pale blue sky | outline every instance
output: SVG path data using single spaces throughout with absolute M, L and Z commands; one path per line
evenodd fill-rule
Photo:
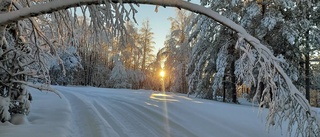
M 166 37 L 170 32 L 170 21 L 167 19 L 170 17 L 175 17 L 176 13 L 176 8 L 168 7 L 165 8 L 161 6 L 158 7 L 158 11 L 156 14 L 155 10 L 156 6 L 152 5 L 146 5 L 140 4 L 140 7 L 136 7 L 136 8 L 138 11 L 138 12 L 135 16 L 136 19 L 138 23 L 137 28 L 140 28 L 142 24 L 142 22 L 148 18 L 150 22 L 150 25 L 154 34 L 154 41 L 156 44 L 154 45 L 155 49 L 154 53 L 156 54 L 160 48 L 164 47 L 164 42 L 166 38 Z M 191 0 L 192 3 L 199 3 L 200 0 Z
M 137 27 L 139 28 L 142 26 L 142 22 L 147 19 L 149 19 L 152 30 L 151 30 L 154 34 L 154 41 L 156 44 L 154 45 L 155 49 L 155 54 L 160 48 L 164 47 L 164 42 L 166 38 L 166 34 L 167 36 L 170 32 L 170 21 L 167 19 L 170 17 L 175 17 L 175 8 L 171 8 L 169 7 L 165 8 L 161 7 L 158 7 L 158 12 L 155 12 L 155 7 L 157 6 L 149 5 L 140 5 L 140 7 L 137 7 L 138 12 L 135 17 L 138 23 Z

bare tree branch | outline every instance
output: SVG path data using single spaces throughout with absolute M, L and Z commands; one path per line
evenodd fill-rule
M 17 83 L 25 85 L 36 89 L 49 91 L 54 93 L 57 94 L 61 99 L 62 97 L 58 91 L 53 88 L 49 87 L 51 86 L 43 85 L 36 85 L 28 83 L 28 82 L 16 80 L 11 81 L 14 83 Z

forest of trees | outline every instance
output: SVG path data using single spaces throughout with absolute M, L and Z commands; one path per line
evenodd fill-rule
M 85 21 L 83 16 L 77 16 L 77 23 L 81 32 L 86 32 L 81 34 L 82 40 L 79 45 L 58 50 L 60 57 L 63 61 L 66 67 L 67 75 L 60 73 L 62 68 L 57 63 L 51 66 L 50 71 L 51 83 L 61 85 L 87 85 L 101 87 L 143 89 L 160 90 L 159 74 L 160 70 L 164 69 L 168 75 L 165 79 L 166 91 L 193 94 L 198 97 L 209 99 L 216 99 L 223 96 L 223 101 L 228 101 L 237 103 L 237 96 L 244 86 L 246 89 L 248 99 L 252 99 L 254 95 L 261 96 L 265 85 L 261 80 L 256 87 L 252 84 L 244 83 L 236 75 L 237 69 L 240 69 L 239 58 L 241 53 L 235 51 L 234 46 L 237 40 L 237 34 L 202 15 L 192 14 L 184 10 L 176 10 L 176 16 L 168 19 L 171 23 L 171 27 L 163 48 L 158 51 L 157 55 L 153 55 L 154 51 L 153 33 L 148 20 L 145 20 L 138 30 L 136 23 L 130 22 L 125 23 L 124 38 L 112 37 L 111 42 L 101 39 L 100 42 L 93 40 L 92 35 L 86 34 L 94 30 L 87 19 Z M 245 3 L 230 3 L 226 2 L 212 6 L 213 10 L 219 11 L 222 9 L 229 9 L 220 13 L 245 27 L 250 33 L 259 38 L 262 42 L 270 47 L 276 55 L 287 60 L 285 70 L 298 87 L 303 90 L 313 106 L 320 106 L 319 89 L 317 85 L 317 76 L 320 71 L 317 71 L 318 61 L 317 57 L 319 40 L 316 35 L 320 34 L 315 26 L 319 25 L 316 10 L 304 11 L 311 15 L 308 19 L 293 12 L 303 11 L 303 7 L 299 7 L 286 11 L 276 10 L 290 8 L 285 5 L 273 3 L 266 7 L 268 1 L 254 1 Z M 316 7 L 316 3 L 310 6 Z M 254 94 L 259 91 L 261 94 Z M 308 32 L 310 36 L 306 35 Z
M 159 72 L 164 69 L 167 75 L 164 79 L 166 91 L 183 93 L 201 98 L 218 100 L 222 97 L 222 101 L 238 103 L 237 98 L 243 95 L 250 100 L 270 109 L 268 120 L 270 125 L 282 122 L 284 117 L 291 119 L 293 123 L 307 125 L 296 132 L 304 135 L 304 131 L 313 130 L 306 135 L 319 135 L 319 125 L 316 118 L 304 119 L 309 117 L 309 110 L 304 114 L 292 113 L 309 107 L 303 103 L 305 99 L 300 99 L 296 92 L 291 91 L 292 87 L 281 71 L 283 70 L 307 100 L 314 106 L 320 106 L 320 59 L 318 58 L 320 41 L 320 2 L 313 0 L 281 0 L 277 1 L 265 0 L 234 0 L 230 1 L 222 0 L 202 0 L 201 4 L 240 25 L 250 34 L 258 39 L 260 43 L 247 39 L 248 35 L 240 33 L 236 27 L 230 26 L 227 22 L 210 20 L 210 15 L 203 15 L 181 10 L 176 10 L 176 16 L 168 19 L 171 23 L 170 33 L 168 34 L 163 48 L 158 51 L 154 51 L 153 32 L 148 20 L 144 21 L 141 26 L 137 27 L 132 14 L 136 14 L 136 8 L 131 4 L 127 7 L 122 3 L 106 3 L 94 6 L 95 2 L 75 8 L 64 8 L 48 14 L 34 14 L 39 16 L 20 19 L 12 22 L 1 22 L 0 31 L 0 76 L 0 100 L 7 106 L 1 106 L 0 113 L 1 121 L 8 121 L 12 113 L 29 114 L 31 95 L 27 90 L 26 86 L 56 92 L 49 85 L 78 85 L 115 88 L 144 89 L 161 90 L 161 85 Z M 50 2 L 45 0 L 31 1 L 21 1 L 1 0 L 0 5 L 0 14 Z M 262 44 L 269 48 L 273 56 L 267 57 L 269 50 L 259 49 Z M 201 13 L 201 9 L 188 9 Z M 293 120 L 299 116 L 303 117 L 298 121 Z M 32 83 L 45 83 L 44 85 L 30 84 Z M 292 124 L 288 127 L 292 131 Z M 282 115 L 276 117 L 276 113 Z

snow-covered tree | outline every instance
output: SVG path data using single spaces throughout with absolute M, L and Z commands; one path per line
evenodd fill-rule
M 128 76 L 124 66 L 123 65 L 121 61 L 118 56 L 115 56 L 114 59 L 115 64 L 113 69 L 112 69 L 110 78 L 109 78 L 108 82 L 112 88 L 131 88 L 131 84 L 128 83 Z
M 190 44 L 188 41 L 188 35 L 189 29 L 188 24 L 194 16 L 189 12 L 185 10 L 179 10 L 177 9 L 175 18 L 172 17 L 168 18 L 171 22 L 171 27 L 170 29 L 171 33 L 167 36 L 167 40 L 165 42 L 165 46 L 164 48 L 160 50 L 160 54 L 165 60 L 164 64 L 164 68 L 166 71 L 168 79 L 168 84 L 165 85 L 169 86 L 170 91 L 183 93 L 187 93 L 188 89 L 188 87 L 186 75 L 186 68 L 189 61 L 189 58 L 191 50 Z
M 55 49 L 47 50 L 49 41 L 45 43 L 46 38 L 43 31 L 39 29 L 39 25 L 34 18 L 30 18 L 27 20 L 21 20 L 5 25 L 1 25 L 0 30 L 0 59 L 1 57 L 0 66 L 0 97 L 1 95 L 0 102 L 0 118 L 2 122 L 10 120 L 12 115 L 19 114 L 27 115 L 30 110 L 30 103 L 32 99 L 31 95 L 27 89 L 27 86 L 35 87 L 41 90 L 49 90 L 54 92 L 56 91 L 47 86 L 50 82 L 49 74 L 44 57 L 48 54 L 47 52 L 51 51 L 55 55 Z M 13 2 L 6 0 L 0 2 L 0 8 L 2 14 L 12 11 L 18 10 L 22 8 L 22 4 L 26 4 L 24 3 Z M 39 86 L 28 83 L 28 80 L 41 81 L 45 84 Z
M 140 43 L 140 40 L 141 34 L 139 34 L 138 30 L 135 26 L 133 22 L 132 23 L 131 21 L 126 23 L 126 32 L 125 34 L 126 38 L 125 47 L 122 47 L 124 48 L 119 50 L 123 53 L 122 54 L 121 60 L 122 59 L 126 68 L 134 70 L 140 70 L 141 62 L 142 62 L 140 58 L 141 58 L 142 54 L 142 47 Z
M 136 70 L 127 70 L 128 83 L 130 84 L 132 89 L 137 89 L 141 88 L 140 85 L 140 83 L 144 82 L 146 78 L 144 77 L 146 77 L 144 73 L 142 71 Z
M 288 23 L 291 27 L 291 28 L 287 30 L 284 34 L 287 38 L 287 40 L 294 40 L 295 45 L 302 49 L 301 51 L 304 56 L 304 64 L 305 90 L 306 97 L 310 102 L 310 98 L 311 82 L 312 82 L 311 75 L 313 73 L 311 68 L 311 64 L 310 63 L 312 55 L 319 51 L 320 40 L 320 36 L 319 21 L 320 15 L 318 14 L 320 10 L 319 8 L 320 2 L 318 1 L 305 1 L 300 5 L 294 8 L 296 9 L 291 11 L 291 15 L 296 19 Z
M 142 23 L 142 27 L 140 29 L 140 42 L 139 42 L 141 46 L 142 54 L 142 71 L 144 71 L 146 70 L 146 66 L 150 63 L 150 59 L 152 59 L 152 54 L 151 54 L 154 48 L 153 44 L 155 44 L 155 42 L 153 40 L 153 35 L 154 33 L 150 30 L 152 30 L 149 23 L 149 20 L 147 19 Z
M 197 41 L 192 48 L 192 53 L 190 61 L 188 65 L 187 72 L 189 87 L 189 94 L 195 93 L 197 97 L 211 99 L 213 98 L 212 87 L 213 82 L 219 85 L 222 85 L 222 80 L 227 63 L 223 63 L 225 62 L 228 57 L 226 50 L 218 50 L 224 45 L 225 49 L 230 45 L 228 40 L 222 39 L 215 39 L 217 36 L 219 28 L 218 24 L 204 16 L 200 15 L 195 18 L 191 25 L 195 25 L 189 39 L 194 39 Z M 219 71 L 218 75 L 214 74 Z M 219 52 L 219 58 L 217 57 Z M 213 76 L 215 79 L 217 80 L 213 80 Z M 219 63 L 217 65 L 216 61 Z M 224 62 L 220 62 L 223 60 Z
M 213 39 L 219 42 L 213 42 L 217 48 L 228 43 L 227 50 L 220 49 L 218 56 L 215 52 L 208 52 L 212 55 L 216 57 L 214 61 L 218 66 L 215 75 L 209 76 L 214 78 L 213 83 L 213 93 L 215 93 L 216 89 L 222 87 L 223 79 L 227 71 L 232 72 L 230 74 L 236 73 L 238 78 L 238 82 L 245 84 L 250 87 L 252 86 L 256 87 L 255 99 L 261 103 L 261 106 L 268 106 L 272 108 L 268 119 L 271 125 L 277 124 L 277 122 L 281 123 L 284 118 L 290 119 L 292 123 L 305 124 L 303 120 L 294 121 L 293 118 L 302 116 L 300 114 L 294 115 L 282 115 L 276 117 L 277 113 L 291 113 L 284 109 L 279 109 L 281 105 L 280 101 L 275 99 L 283 93 L 287 100 L 295 102 L 294 98 L 298 100 L 302 98 L 303 102 L 297 101 L 303 104 L 307 104 L 302 92 L 298 92 L 293 97 L 288 94 L 294 90 L 288 91 L 291 87 L 282 85 L 284 80 L 288 81 L 289 77 L 292 80 L 297 81 L 299 77 L 300 63 L 302 54 L 299 50 L 299 46 L 294 45 L 297 40 L 305 38 L 300 38 L 295 34 L 304 33 L 303 29 L 299 32 L 300 29 L 294 28 L 302 24 L 292 24 L 294 17 L 291 15 L 282 16 L 286 13 L 296 11 L 304 13 L 293 6 L 286 7 L 289 1 L 276 3 L 269 1 L 217 1 L 202 1 L 204 5 L 209 5 L 210 8 L 219 12 L 235 22 L 239 22 L 243 26 L 252 34 L 261 40 L 261 42 L 271 48 L 273 53 L 278 56 L 273 59 L 280 61 L 279 65 L 284 69 L 282 73 L 286 72 L 290 76 L 287 78 L 282 78 L 275 73 L 261 73 L 263 69 L 271 70 L 277 67 L 264 64 L 268 58 L 261 57 L 264 51 L 260 51 L 255 48 L 249 51 L 243 49 L 249 50 L 251 46 L 244 46 L 240 52 L 242 56 L 236 63 L 236 72 L 226 68 L 232 59 L 227 59 L 230 55 L 235 56 L 234 52 L 229 51 L 239 42 L 233 33 L 219 26 L 219 31 L 209 31 L 213 36 L 206 39 L 202 39 L 205 35 L 201 31 L 194 30 L 195 34 L 198 33 L 200 44 Z M 201 58 L 190 62 L 188 72 L 190 71 L 189 78 L 190 88 L 195 88 L 189 92 L 194 92 L 198 95 L 206 95 L 202 89 L 205 86 L 194 86 L 202 83 L 200 81 L 205 73 L 204 69 L 206 65 L 196 64 L 197 61 L 206 62 L 210 61 Z M 315 130 L 306 134 L 302 132 L 313 126 L 318 127 L 319 125 L 309 123 L 317 123 L 315 119 L 308 121 L 310 127 L 298 130 L 296 133 L 301 135 L 312 136 L 319 134 L 319 130 Z M 203 55 L 208 56 L 205 52 L 211 49 L 195 45 L 193 52 L 193 58 L 197 58 L 197 52 L 200 52 L 199 56 Z M 296 107 L 295 110 L 302 110 L 294 103 L 291 107 Z M 250 44 L 255 45 L 252 41 L 246 39 Z M 233 77 L 231 83 L 236 84 Z M 289 132 L 293 126 L 290 123 Z M 299 4 L 305 4 L 309 1 L 304 2 Z M 272 77 L 266 78 L 267 74 Z M 212 81 L 207 81 L 207 84 L 201 84 L 206 85 Z M 310 6 L 316 3 L 309 3 Z M 205 23 L 201 26 L 208 26 Z M 283 8 L 284 11 L 278 10 Z M 268 103 L 272 102 L 272 106 Z M 305 115 L 301 117 L 309 117 Z
M 1 121 L 6 121 L 10 120 L 12 115 L 17 114 L 28 114 L 30 109 L 31 94 L 27 91 L 27 86 L 33 87 L 42 90 L 47 90 L 55 92 L 56 91 L 48 86 L 51 83 L 49 75 L 49 59 L 56 58 L 53 60 L 59 64 L 63 73 L 65 73 L 65 65 L 68 67 L 68 63 L 72 66 L 78 59 L 67 57 L 64 59 L 65 63 L 61 59 L 57 51 L 57 47 L 59 47 L 66 50 L 65 45 L 77 46 L 77 42 L 81 39 L 75 30 L 76 26 L 76 21 L 72 19 L 71 11 L 64 8 L 56 12 L 36 17 L 22 18 L 1 24 L 0 31 L 0 44 L 1 50 L 0 54 L 1 58 L 0 65 L 1 69 L 0 72 L 0 88 L 1 104 L 0 108 L 1 115 L 0 116 Z M 119 14 L 114 17 L 120 20 L 115 21 L 111 18 L 107 17 L 103 21 L 101 17 L 116 14 L 109 8 L 99 10 L 105 10 L 104 14 L 98 11 L 98 7 L 103 5 L 92 5 L 90 6 L 85 6 L 96 15 L 91 17 L 92 26 L 95 26 L 96 29 L 104 30 L 105 27 L 114 28 L 112 32 L 104 32 L 113 35 L 121 35 L 118 30 L 122 30 L 122 26 L 124 22 L 125 14 Z M 25 8 L 33 10 L 38 8 L 33 7 L 35 6 L 52 2 L 48 0 L 38 1 L 21 1 L 1 0 L 0 5 L 1 12 L 0 16 L 5 15 L 0 18 L 5 20 L 12 17 L 4 14 L 25 13 L 20 11 Z M 109 5 L 118 10 L 127 11 L 115 4 L 113 5 L 109 3 Z M 34 82 L 41 82 L 45 84 L 35 85 L 27 82 L 31 80 Z M 56 3 L 60 1 L 52 1 Z M 103 25 L 99 23 L 104 22 Z
M 50 62 L 49 60 L 50 69 L 50 73 L 52 84 L 57 84 L 61 85 L 72 84 L 73 76 L 75 71 L 82 68 L 81 63 L 80 65 L 81 61 L 80 57 L 78 54 L 77 48 L 73 46 L 68 46 L 70 47 L 66 47 L 66 49 L 57 49 L 57 51 L 63 63 L 66 73 L 65 75 L 61 73 L 62 71 L 60 66 L 56 59 L 52 58 Z

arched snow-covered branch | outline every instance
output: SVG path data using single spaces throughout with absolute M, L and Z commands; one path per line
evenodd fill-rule
M 261 44 L 259 40 L 247 33 L 245 29 L 231 20 L 221 15 L 216 12 L 202 6 L 195 4 L 190 3 L 182 0 L 109 0 L 113 3 L 127 3 L 144 4 L 159 5 L 164 6 L 181 8 L 192 11 L 196 13 L 202 14 L 226 26 L 235 31 L 239 34 L 240 40 L 242 39 L 248 42 L 252 46 L 255 48 L 259 55 L 263 60 L 267 60 L 268 65 L 273 67 L 281 76 L 284 80 L 287 86 L 290 98 L 296 101 L 297 105 L 301 107 L 304 112 L 300 112 L 308 119 L 315 119 L 314 121 L 318 129 L 320 125 L 320 120 L 319 116 L 315 113 L 311 111 L 311 107 L 308 102 L 304 97 L 302 93 L 294 86 L 291 80 L 279 64 L 279 59 L 275 57 L 271 51 L 265 46 Z M 23 8 L 19 10 L 6 13 L 0 14 L 0 25 L 5 25 L 9 23 L 13 22 L 29 17 L 35 16 L 60 10 L 83 5 L 97 4 L 101 4 L 108 3 L 110 1 L 103 0 L 58 0 L 32 6 L 27 8 Z M 316 131 L 315 135 L 319 135 L 319 131 Z M 273 108 L 276 109 L 283 109 L 281 108 Z M 299 126 L 304 126 L 303 124 Z

